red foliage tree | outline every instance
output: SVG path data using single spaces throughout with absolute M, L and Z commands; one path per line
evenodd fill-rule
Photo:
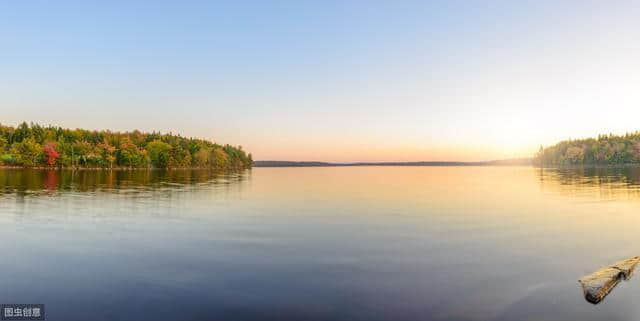
M 59 152 L 55 150 L 56 146 L 57 145 L 53 142 L 49 142 L 45 144 L 44 148 L 44 152 L 47 157 L 47 164 L 50 166 L 54 166 L 56 162 L 56 161 L 60 156 Z

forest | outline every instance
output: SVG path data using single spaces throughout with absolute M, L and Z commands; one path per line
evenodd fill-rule
M 601 135 L 596 138 L 591 138 L 562 141 L 552 146 L 544 148 L 540 147 L 534 158 L 534 164 L 545 166 L 589 165 L 611 165 L 634 164 L 640 164 L 640 131 L 623 135 Z
M 63 168 L 186 168 L 241 169 L 252 168 L 252 156 L 244 151 L 241 146 L 221 145 L 206 140 L 156 132 L 144 133 L 139 131 L 123 132 L 101 131 L 78 129 L 67 129 L 50 125 L 46 126 L 24 122 L 16 127 L 0 125 L 0 165 L 5 166 Z

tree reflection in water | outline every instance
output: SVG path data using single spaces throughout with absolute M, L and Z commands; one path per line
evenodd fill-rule
M 209 170 L 79 170 L 50 170 L 28 169 L 0 169 L 0 194 L 46 194 L 59 193 L 67 191 L 82 192 L 114 192 L 122 190 L 140 191 L 169 188 L 173 189 L 201 184 L 226 184 L 238 182 L 246 179 L 248 171 L 234 172 L 220 172 Z
M 595 197 L 599 199 L 640 199 L 640 167 L 584 167 L 582 168 L 552 168 L 538 169 L 538 179 L 543 190 L 555 193 L 574 196 Z

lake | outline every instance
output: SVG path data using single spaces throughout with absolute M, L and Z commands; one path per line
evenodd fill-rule
M 0 170 L 0 303 L 45 303 L 47 320 L 496 320 L 631 320 L 640 314 L 640 278 L 621 283 L 603 302 L 595 306 L 585 301 L 577 279 L 603 266 L 630 256 L 640 255 L 640 168 L 542 170 L 530 167 L 334 167 L 326 168 L 258 168 L 240 173 L 213 173 L 205 171 L 72 171 Z

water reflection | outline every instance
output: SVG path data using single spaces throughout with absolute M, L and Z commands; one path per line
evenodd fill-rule
M 543 191 L 562 194 L 563 195 L 590 198 L 597 200 L 636 199 L 640 199 L 640 167 L 600 168 L 592 167 L 590 168 L 567 168 L 545 169 L 537 169 L 538 173 L 538 178 Z
M 585 302 L 577 279 L 615 261 L 639 254 L 638 175 L 635 169 L 599 169 L 541 170 L 530 167 L 339 167 L 333 168 L 259 168 L 243 173 L 217 173 L 193 171 L 153 172 L 140 171 L 106 172 L 0 171 L 0 250 L 4 264 L 0 264 L 0 297 L 9 302 L 46 303 L 49 320 L 330 320 L 471 320 L 629 320 L 640 316 L 640 291 L 635 283 L 620 285 L 597 307 Z
M 67 191 L 80 192 L 113 192 L 130 191 L 137 192 L 158 189 L 169 188 L 174 189 L 192 185 L 224 184 L 240 182 L 247 178 L 246 172 L 220 172 L 208 170 L 116 170 L 112 171 L 102 170 L 82 170 L 78 171 L 66 170 L 7 169 L 0 169 L 0 195 L 5 194 L 29 195 L 50 194 Z

